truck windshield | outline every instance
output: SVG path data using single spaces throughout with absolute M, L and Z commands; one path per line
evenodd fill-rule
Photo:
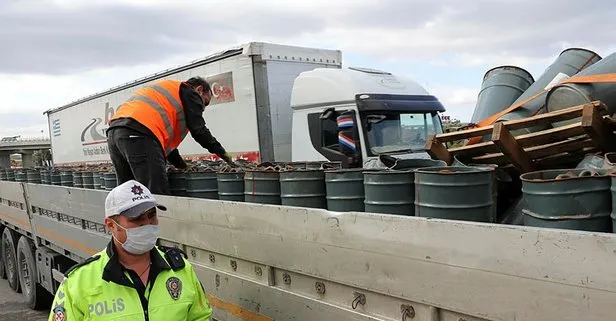
M 418 112 L 406 113 L 402 112 L 373 112 L 362 115 L 367 143 L 367 151 L 370 156 L 381 154 L 394 153 L 407 153 L 424 151 L 426 140 L 431 133 L 442 133 L 441 124 L 438 114 L 434 112 L 428 112 L 424 113 Z

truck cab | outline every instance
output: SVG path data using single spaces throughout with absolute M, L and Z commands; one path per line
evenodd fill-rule
M 431 95 L 415 81 L 378 70 L 352 67 L 344 69 L 318 68 L 301 73 L 295 80 L 291 97 L 291 106 L 293 111 L 292 152 L 292 161 L 340 161 L 345 168 L 361 167 L 367 162 L 383 154 L 394 155 L 398 158 L 429 158 L 423 147 L 430 134 L 443 132 L 439 113 L 444 112 L 445 108 L 436 97 Z

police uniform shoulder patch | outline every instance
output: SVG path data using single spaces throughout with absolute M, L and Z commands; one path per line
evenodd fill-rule
M 180 279 L 176 277 L 171 277 L 167 280 L 166 285 L 166 287 L 172 299 L 177 300 L 178 300 L 181 294 L 182 288 L 182 283 Z
M 101 257 L 100 255 L 96 255 L 91 257 L 90 257 L 83 261 L 83 262 L 76 264 L 67 270 L 64 274 L 67 278 L 69 275 L 69 274 L 78 268 L 86 265 L 97 260 Z
M 66 312 L 63 306 L 59 305 L 61 306 L 56 306 L 53 310 L 54 316 L 53 321 L 65 321 L 66 319 Z

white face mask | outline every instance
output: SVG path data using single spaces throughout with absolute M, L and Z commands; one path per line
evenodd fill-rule
M 126 251 L 132 254 L 136 255 L 140 255 L 148 252 L 153 249 L 156 243 L 158 236 L 159 230 L 159 226 L 150 224 L 132 228 L 124 228 L 119 224 L 115 224 L 126 231 L 127 237 L 126 241 L 123 243 L 118 240 L 118 241 Z

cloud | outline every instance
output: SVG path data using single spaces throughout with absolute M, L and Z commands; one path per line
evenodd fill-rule
M 468 121 L 472 115 L 474 110 L 479 90 L 479 88 L 469 88 L 454 86 L 440 86 L 428 87 L 430 93 L 436 96 L 444 106 L 446 110 L 445 114 L 463 121 Z
M 81 5 L 72 6 L 43 3 L 32 5 L 27 1 L 17 5 L 0 7 L 0 42 L 11 44 L 0 51 L 0 71 L 4 73 L 28 73 L 67 74 L 98 68 L 125 66 L 152 63 L 177 55 L 196 51 L 207 52 L 228 44 L 254 26 L 258 26 L 256 34 L 264 34 L 276 37 L 287 37 L 305 30 L 310 30 L 310 26 L 323 24 L 318 15 L 307 16 L 291 12 L 280 14 L 274 11 L 262 11 L 255 14 L 247 10 L 232 10 L 223 14 L 206 12 L 203 6 L 198 10 L 190 6 L 140 6 L 120 4 L 94 5 L 87 6 Z M 284 29 L 277 26 L 284 25 Z
M 419 60 L 445 54 L 452 55 L 452 63 L 470 63 L 476 65 L 495 62 L 493 57 L 508 60 L 550 59 L 567 46 L 583 46 L 605 51 L 616 39 L 611 31 L 616 27 L 616 7 L 608 0 L 595 0 L 592 6 L 580 1 L 480 0 L 470 2 L 454 0 L 434 1 L 429 0 L 335 1 L 286 2 L 281 0 L 267 1 L 224 1 L 213 4 L 200 1 L 186 1 L 179 5 L 161 1 L 108 1 L 104 3 L 77 1 L 6 1 L 0 8 L 0 42 L 12 44 L 0 51 L 0 71 L 7 73 L 33 72 L 54 73 L 72 73 L 90 69 L 148 63 L 189 52 L 208 52 L 240 41 L 259 40 L 281 41 L 297 44 L 325 44 L 345 50 L 364 52 L 378 59 Z M 600 28 L 595 21 L 602 21 Z
M 444 102 L 450 114 L 465 120 L 470 118 L 484 72 L 497 65 L 514 64 L 526 69 L 537 78 L 564 48 L 582 47 L 594 50 L 604 57 L 615 50 L 616 7 L 608 0 L 583 1 L 489 0 L 464 1 L 456 0 L 397 0 L 229 1 L 209 2 L 186 0 L 179 4 L 163 0 L 111 0 L 98 2 L 77 0 L 20 0 L 16 1 L 0 1 L 0 43 L 6 44 L 0 51 L 0 85 L 6 93 L 0 106 L 0 114 L 5 115 L 16 110 L 41 115 L 40 121 L 24 116 L 24 124 L 45 123 L 43 111 L 125 82 L 249 41 L 261 41 L 342 50 L 344 66 L 358 64 L 413 76 Z M 12 123 L 0 119 L 0 128 L 13 128 Z

